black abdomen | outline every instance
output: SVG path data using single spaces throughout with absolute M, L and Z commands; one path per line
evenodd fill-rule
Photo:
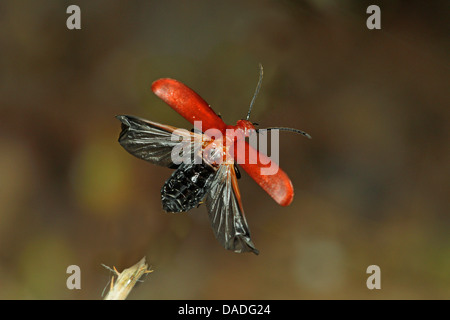
M 161 190 L 161 194 L 163 209 L 168 212 L 185 212 L 197 206 L 204 199 L 216 172 L 212 167 L 206 164 L 181 164 L 173 173 L 170 178 L 166 181 Z

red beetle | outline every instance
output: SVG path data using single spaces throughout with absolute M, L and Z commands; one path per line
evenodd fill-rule
M 250 237 L 250 233 L 244 213 L 237 181 L 240 176 L 236 162 L 280 205 L 287 206 L 292 202 L 294 193 L 292 183 L 286 174 L 268 156 L 256 150 L 244 140 L 257 130 L 249 120 L 250 112 L 261 85 L 263 73 L 262 65 L 260 67 L 260 78 L 245 121 L 240 119 L 235 126 L 227 125 L 200 96 L 191 89 L 177 80 L 166 78 L 156 80 L 152 85 L 152 91 L 194 126 L 193 132 L 131 116 L 121 115 L 116 117 L 122 122 L 122 130 L 119 137 L 119 143 L 131 154 L 152 163 L 176 169 L 161 189 L 163 209 L 168 212 L 186 212 L 205 201 L 215 236 L 226 249 L 238 252 L 252 252 L 259 254 Z M 200 156 L 201 162 L 176 162 L 173 158 L 175 148 L 183 143 L 190 156 Z M 268 128 L 265 130 L 283 130 L 299 133 L 311 139 L 308 134 L 298 129 L 286 128 Z M 275 166 L 274 174 L 266 175 L 261 173 L 262 169 Z M 211 130 L 216 130 L 223 138 L 207 134 Z M 244 145 L 245 152 L 237 151 L 237 144 Z M 234 132 L 234 136 L 229 138 L 229 131 Z M 251 155 L 258 155 L 254 159 L 250 159 Z

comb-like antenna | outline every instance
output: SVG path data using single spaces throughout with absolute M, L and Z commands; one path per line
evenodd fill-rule
M 287 131 L 295 133 L 300 134 L 310 139 L 312 139 L 312 137 L 307 133 L 301 130 L 292 128 L 282 127 L 269 127 L 271 128 L 259 129 L 256 131 L 258 132 L 261 130 L 268 130 L 266 131 L 274 130 Z
M 260 90 L 262 82 L 263 76 L 263 68 L 261 63 L 260 62 L 259 67 L 260 71 L 258 83 L 254 94 L 250 104 L 249 110 L 247 115 L 246 120 L 249 120 L 250 114 L 255 100 Z

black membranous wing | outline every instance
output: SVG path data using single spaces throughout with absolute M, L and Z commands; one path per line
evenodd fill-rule
M 222 164 L 219 168 L 207 194 L 206 201 L 207 208 L 213 230 L 216 238 L 227 250 L 231 250 L 238 253 L 247 252 L 259 253 L 255 247 L 250 237 L 250 232 L 244 214 L 234 168 L 233 164 Z
M 186 141 L 193 147 L 195 139 L 202 139 L 201 134 L 192 133 L 186 130 L 179 130 L 175 127 L 161 124 L 147 120 L 132 116 L 124 115 L 120 115 L 115 117 L 120 120 L 122 124 L 122 130 L 118 140 L 121 146 L 131 154 L 139 158 L 158 165 L 169 167 L 177 167 L 172 160 L 172 149 L 179 144 L 181 140 Z

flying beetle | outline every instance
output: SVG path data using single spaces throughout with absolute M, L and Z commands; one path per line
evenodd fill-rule
M 285 172 L 280 169 L 277 164 L 271 163 L 276 169 L 274 174 L 268 175 L 261 174 L 261 169 L 267 167 L 270 160 L 267 155 L 253 148 L 245 139 L 256 132 L 255 124 L 248 120 L 256 97 L 260 89 L 264 71 L 260 64 L 259 80 L 248 111 L 246 119 L 239 120 L 235 126 L 227 125 L 197 93 L 177 80 L 166 78 L 156 80 L 151 87 L 154 93 L 194 126 L 193 130 L 189 131 L 128 115 L 118 115 L 122 129 L 118 140 L 121 146 L 132 155 L 154 164 L 176 169 L 161 189 L 162 207 L 167 212 L 185 212 L 205 202 L 215 237 L 225 249 L 239 253 L 246 252 L 259 253 L 251 239 L 250 232 L 244 213 L 237 181 L 240 175 L 235 163 L 237 163 L 279 204 L 285 207 L 292 202 L 294 193 L 291 181 Z M 173 150 L 183 142 L 192 155 L 200 157 L 201 161 L 195 161 L 178 163 L 173 160 Z M 311 138 L 309 134 L 297 129 L 276 127 L 264 129 L 290 131 Z M 206 134 L 211 128 L 223 134 L 222 140 Z M 237 141 L 245 146 L 246 153 L 236 152 Z M 237 133 L 231 140 L 227 135 L 227 129 Z M 249 161 L 250 154 L 257 154 L 256 161 Z

